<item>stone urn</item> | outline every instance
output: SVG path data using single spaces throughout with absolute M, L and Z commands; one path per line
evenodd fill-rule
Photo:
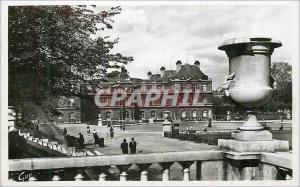
M 254 114 L 254 108 L 264 105 L 271 99 L 273 92 L 273 79 L 270 74 L 271 60 L 271 56 L 275 48 L 279 47 L 282 45 L 280 41 L 275 41 L 270 38 L 257 38 L 236 38 L 228 40 L 221 44 L 218 49 L 225 51 L 229 59 L 229 75 L 226 81 L 223 85 L 225 89 L 226 95 L 239 105 L 245 107 L 247 114 L 247 120 L 240 129 L 243 130 L 260 130 L 264 127 L 258 123 L 255 115 Z
M 256 38 L 236 38 L 228 40 L 221 44 L 218 49 L 225 51 L 229 59 L 229 74 L 226 81 L 223 83 L 223 87 L 227 96 L 228 96 L 237 104 L 245 108 L 247 116 L 246 122 L 239 128 L 239 131 L 233 132 L 231 136 L 234 139 L 228 140 L 219 139 L 218 143 L 218 147 L 240 152 L 261 152 L 265 151 L 269 152 L 278 151 L 287 151 L 289 147 L 288 141 L 280 141 L 272 139 L 272 133 L 265 129 L 257 120 L 255 113 L 255 108 L 264 105 L 272 98 L 273 90 L 273 83 L 274 81 L 270 74 L 271 60 L 271 56 L 275 48 L 282 46 L 281 43 L 270 38 L 254 37 Z

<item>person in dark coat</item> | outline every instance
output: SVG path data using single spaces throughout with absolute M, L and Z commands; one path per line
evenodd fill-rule
M 64 127 L 63 136 L 66 136 L 67 134 L 67 129 L 65 128 Z
M 99 145 L 99 137 L 96 132 L 94 135 L 94 141 L 95 147 L 98 143 Z
M 83 134 L 79 133 L 79 144 L 80 148 L 84 148 L 84 139 Z
M 135 140 L 134 142 L 134 138 L 132 138 L 130 143 L 129 144 L 130 152 L 131 154 L 135 154 L 136 152 L 136 148 L 137 144 Z
M 128 143 L 126 142 L 126 138 L 125 140 L 124 138 L 123 143 L 121 143 L 121 149 L 123 154 L 128 154 Z
M 114 131 L 113 127 L 110 127 L 110 138 L 113 138 L 114 136 Z

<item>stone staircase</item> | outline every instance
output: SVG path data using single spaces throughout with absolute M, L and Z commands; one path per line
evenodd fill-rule
M 50 141 L 47 139 L 42 139 L 33 137 L 30 133 L 22 133 L 19 129 L 19 136 L 21 136 L 27 140 L 39 144 L 52 150 L 60 152 L 71 157 L 75 157 L 90 156 L 99 156 L 104 155 L 98 151 L 88 151 L 90 150 L 77 151 L 76 152 L 75 147 L 67 147 L 63 145 L 59 144 L 55 141 Z

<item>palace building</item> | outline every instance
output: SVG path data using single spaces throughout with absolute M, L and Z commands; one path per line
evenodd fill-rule
M 98 118 L 104 121 L 122 120 L 158 121 L 163 119 L 164 114 L 168 114 L 172 119 L 179 119 L 183 121 L 194 120 L 206 120 L 212 117 L 213 113 L 212 108 L 212 79 L 202 72 L 200 66 L 200 62 L 196 60 L 194 64 L 184 64 L 180 61 L 176 61 L 176 70 L 168 70 L 164 67 L 160 67 L 160 74 L 153 74 L 149 71 L 147 74 L 148 78 L 146 79 L 130 78 L 124 67 L 118 77 L 95 85 L 81 85 L 81 121 L 91 124 L 97 123 Z

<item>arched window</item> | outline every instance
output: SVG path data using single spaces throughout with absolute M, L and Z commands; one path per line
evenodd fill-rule
M 156 118 L 156 113 L 153 109 L 150 114 L 151 114 L 151 118 Z
M 192 117 L 195 118 L 197 117 L 197 111 L 195 109 L 192 114 Z
M 204 110 L 203 113 L 203 117 L 205 117 L 206 119 L 207 115 L 207 110 Z
M 62 120 L 64 116 L 64 114 L 62 112 L 58 117 L 59 120 Z
M 145 111 L 141 111 L 141 118 L 144 119 L 145 119 Z
M 70 120 L 74 120 L 75 118 L 75 114 L 73 112 L 69 114 L 69 116 Z
M 106 119 L 111 119 L 111 112 L 109 111 L 108 110 L 105 114 Z
M 185 118 L 186 116 L 186 111 L 184 109 L 182 112 L 182 118 Z

